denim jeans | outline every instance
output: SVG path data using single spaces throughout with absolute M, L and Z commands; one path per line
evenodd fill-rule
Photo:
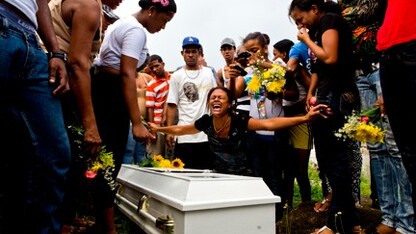
M 383 128 L 386 132 L 385 139 L 385 144 L 381 144 L 382 152 L 372 153 L 370 150 L 371 169 L 376 183 L 377 193 L 379 198 L 380 208 L 382 212 L 382 223 L 394 228 L 401 233 L 415 233 L 414 218 L 414 213 L 412 205 L 412 187 L 401 158 L 401 155 L 398 149 L 387 118 L 383 122 Z
M 123 164 L 139 164 L 146 159 L 146 144 L 140 141 L 136 141 L 133 137 L 132 131 L 132 127 L 130 124 L 128 139 L 124 155 L 123 156 Z
M 382 211 L 382 223 L 394 228 L 401 233 L 414 233 L 414 214 L 412 206 L 411 189 L 411 185 L 404 166 L 402 162 L 401 155 L 397 147 L 390 125 L 386 116 L 377 124 L 386 132 L 385 139 L 385 143 L 366 143 L 370 154 L 370 160 L 371 172 L 375 182 L 381 211 Z M 382 93 L 380 83 L 379 71 L 377 70 L 365 76 L 358 76 L 356 82 L 360 92 L 362 109 L 364 110 L 372 108 L 375 102 Z
M 3 140 L 0 141 L 1 156 L 0 165 L 0 191 L 2 202 L 0 219 L 1 223 L 2 233 L 40 233 L 45 234 L 60 233 L 59 213 L 63 199 L 66 174 L 69 168 L 70 160 L 70 150 L 68 137 L 64 125 L 60 100 L 52 94 L 54 87 L 48 81 L 48 62 L 45 54 L 42 50 L 35 33 L 0 15 L 0 134 Z
M 411 183 L 412 183 L 412 191 L 413 207 L 416 207 L 416 145 L 413 136 L 416 131 L 416 108 L 410 103 L 416 99 L 416 40 L 399 45 L 384 51 L 380 60 L 380 78 L 385 107 L 388 112 L 390 124 L 405 167 Z

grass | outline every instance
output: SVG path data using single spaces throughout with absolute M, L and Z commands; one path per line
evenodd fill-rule
M 312 200 L 315 201 L 321 201 L 322 199 L 322 195 L 321 180 L 319 177 L 319 172 L 317 168 L 317 165 L 310 161 L 308 173 L 311 185 L 311 190 Z M 371 191 L 371 187 L 370 185 L 371 181 L 366 174 L 367 173 L 362 173 L 361 176 L 361 180 L 360 187 L 361 197 L 370 197 Z M 301 199 L 298 185 L 295 179 L 293 205 L 295 209 L 301 202 Z

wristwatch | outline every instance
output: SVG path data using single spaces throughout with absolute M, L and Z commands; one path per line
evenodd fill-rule
M 47 55 L 49 61 L 52 58 L 58 58 L 65 62 L 66 64 L 67 62 L 67 54 L 63 52 L 48 52 Z

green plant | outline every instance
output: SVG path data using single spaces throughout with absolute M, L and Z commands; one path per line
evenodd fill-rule
M 311 197 L 313 201 L 318 201 L 322 200 L 322 193 L 321 180 L 319 176 L 319 171 L 316 164 L 312 162 L 310 162 L 308 172 L 309 177 L 311 185 L 311 192 L 312 196 Z M 362 173 L 361 175 L 360 192 L 361 197 L 369 197 L 371 193 L 371 180 L 366 174 Z M 301 199 L 298 185 L 295 179 L 294 193 L 293 202 L 293 208 L 295 208 L 301 203 Z

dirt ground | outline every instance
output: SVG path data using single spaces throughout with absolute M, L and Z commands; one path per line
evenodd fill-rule
M 290 211 L 289 214 L 276 224 L 276 234 L 307 234 L 311 233 L 316 229 L 318 229 L 325 225 L 327 216 L 326 213 L 316 213 L 313 209 L 315 202 L 308 202 L 302 203 L 296 208 Z M 381 219 L 381 212 L 377 209 L 371 208 L 372 200 L 367 196 L 361 196 L 361 202 L 362 208 L 359 208 L 359 212 L 361 224 L 367 234 L 376 234 L 375 228 L 379 223 Z M 369 178 L 370 174 L 369 155 L 365 145 L 363 145 L 361 149 L 362 155 L 362 176 Z M 312 149 L 310 160 L 311 163 L 317 165 L 315 153 Z
M 315 202 L 304 202 L 306 203 L 301 203 L 298 207 L 290 211 L 289 215 L 283 218 L 283 220 L 279 221 L 276 226 L 276 234 L 307 234 L 311 233 L 316 229 L 318 229 L 325 225 L 326 220 L 327 216 L 326 213 L 316 213 L 313 209 Z M 364 207 L 358 209 L 360 218 L 361 226 L 365 231 L 366 234 L 376 234 L 375 227 L 379 224 L 381 217 L 381 212 L 377 209 L 371 208 L 372 200 L 368 197 L 362 197 L 362 206 Z

